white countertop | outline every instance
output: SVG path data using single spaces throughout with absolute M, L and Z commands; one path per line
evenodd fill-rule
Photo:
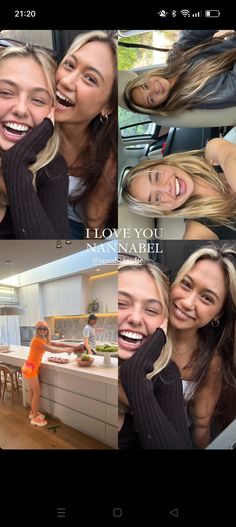
M 69 355 L 67 353 L 45 352 L 41 365 L 42 368 L 47 368 L 55 371 L 59 371 L 68 374 L 78 375 L 84 378 L 96 379 L 111 384 L 117 383 L 118 379 L 118 358 L 111 358 L 112 367 L 103 367 L 104 357 L 102 356 L 93 355 L 94 361 L 91 367 L 79 367 L 75 359 L 75 354 Z M 27 358 L 29 353 L 29 346 L 24 346 L 10 345 L 10 352 L 0 352 L 0 361 L 5 362 L 9 362 L 13 364 L 21 366 Z M 60 357 L 64 357 L 69 359 L 69 363 L 63 364 L 53 363 L 48 361 L 47 358 L 54 355 Z

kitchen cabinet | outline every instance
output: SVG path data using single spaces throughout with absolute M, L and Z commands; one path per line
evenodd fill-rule
M 74 275 L 76 276 L 68 277 L 63 279 L 52 281 L 42 284 L 42 292 L 44 316 L 48 317 L 53 316 L 77 315 L 85 313 L 87 310 L 88 296 L 89 294 L 88 277 L 80 275 Z
M 46 358 L 52 354 L 45 352 L 40 369 L 41 394 L 40 403 L 40 409 L 50 415 L 58 419 L 64 423 L 84 433 L 89 435 L 114 448 L 118 448 L 118 430 L 117 426 L 118 416 L 118 362 L 117 358 L 112 358 L 112 368 L 103 368 L 103 357 L 95 356 L 93 366 L 86 368 L 79 368 L 75 360 L 71 359 L 69 363 L 65 364 L 49 363 Z M 29 348 L 22 346 L 10 346 L 10 353 L 0 353 L 0 361 L 22 366 L 28 355 Z M 29 400 L 28 383 L 23 378 L 23 396 L 24 406 Z

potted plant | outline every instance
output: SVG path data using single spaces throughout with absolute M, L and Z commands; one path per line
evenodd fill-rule
M 91 299 L 88 306 L 88 313 L 97 312 L 98 312 L 99 308 L 99 303 L 97 299 L 95 298 L 96 299 Z

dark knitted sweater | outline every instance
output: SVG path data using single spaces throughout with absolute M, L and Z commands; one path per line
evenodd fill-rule
M 2 169 L 9 202 L 5 216 L 0 224 L 0 238 L 33 239 L 69 239 L 69 231 L 67 205 L 68 195 L 68 183 L 67 168 L 64 159 L 58 155 L 47 165 L 37 172 L 36 181 L 37 192 L 32 184 L 33 175 L 28 166 L 34 162 L 37 155 L 46 145 L 53 132 L 53 124 L 47 117 L 40 125 L 33 129 L 20 141 L 2 155 Z
M 130 413 L 125 419 L 123 426 L 119 434 L 119 448 L 124 449 L 190 449 L 192 445 L 185 414 L 182 384 L 178 368 L 171 360 L 166 367 L 150 381 L 145 375 L 153 369 L 153 364 L 160 354 L 166 340 L 164 332 L 159 328 L 138 351 L 130 359 L 123 361 L 120 367 L 120 379 L 129 401 Z

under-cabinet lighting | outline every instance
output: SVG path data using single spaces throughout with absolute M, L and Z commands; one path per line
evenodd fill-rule
M 88 317 L 90 313 L 89 313 L 85 315 L 78 315 L 62 316 L 58 316 L 51 317 L 49 318 L 60 319 L 81 318 L 88 318 Z M 112 312 L 114 313 L 95 313 L 98 318 L 117 316 L 118 313 L 116 312 Z
M 111 272 L 105 273 L 98 275 L 93 275 L 89 277 L 93 280 L 96 279 L 98 279 L 114 275 L 117 275 L 118 273 L 118 271 L 113 271 Z

